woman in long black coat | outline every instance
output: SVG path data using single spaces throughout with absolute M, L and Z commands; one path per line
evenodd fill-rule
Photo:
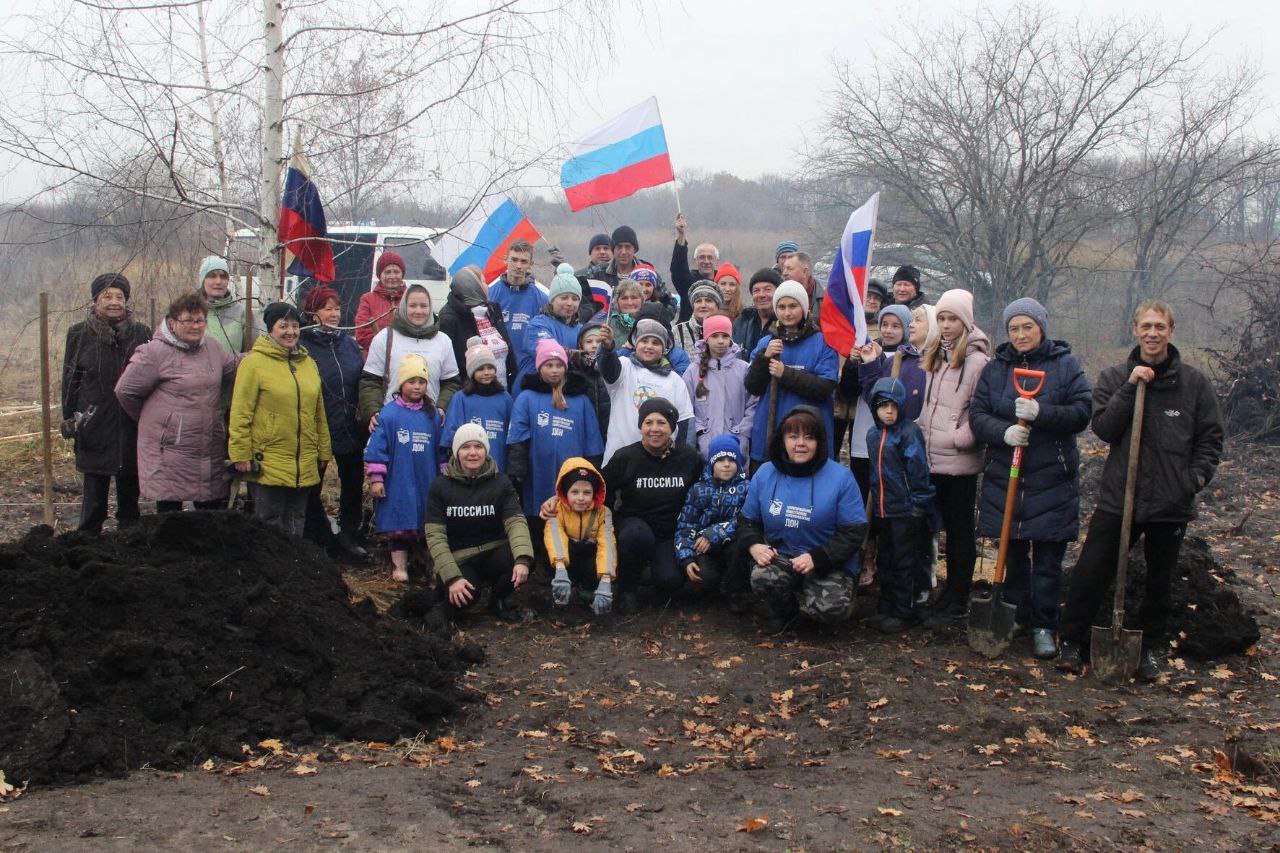
M 465 356 L 468 340 L 478 335 L 494 353 L 499 362 L 505 364 L 505 372 L 500 372 L 499 381 L 515 396 L 519 390 L 511 386 L 517 371 L 517 361 L 508 331 L 502 317 L 501 308 L 488 300 L 486 287 L 479 267 L 466 266 L 452 278 L 446 303 L 438 317 L 439 330 L 447 334 L 454 348 L 457 363 L 461 368 L 466 362 Z M 489 328 L 481 330 L 482 320 Z

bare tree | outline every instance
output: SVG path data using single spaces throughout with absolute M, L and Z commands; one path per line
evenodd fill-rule
M 816 180 L 870 178 L 887 188 L 881 215 L 950 263 L 954 275 L 981 297 L 989 317 L 998 317 L 999 307 L 1018 295 L 1033 295 L 1046 302 L 1058 275 L 1087 234 L 1098 226 L 1107 183 L 1089 168 L 1090 158 L 1121 154 L 1144 120 L 1153 98 L 1175 86 L 1193 69 L 1204 45 L 1164 36 L 1151 26 L 1111 22 L 1096 27 L 1061 21 L 1039 6 L 1019 5 L 1004 13 L 981 13 L 957 23 L 909 27 L 867 74 L 846 65 L 838 70 L 822 147 L 808 159 L 807 176 Z

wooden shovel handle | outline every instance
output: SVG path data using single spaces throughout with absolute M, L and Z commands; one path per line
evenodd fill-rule
M 1135 499 L 1136 483 L 1141 443 L 1147 383 L 1140 380 L 1137 385 L 1129 445 L 1122 518 L 1113 604 L 1113 616 L 1112 629 L 1118 631 L 1123 624 L 1125 593 Z
M 999 586 L 1003 583 L 1006 569 L 1006 561 L 1020 475 L 1020 469 L 1024 447 L 1014 447 L 1005 502 L 996 563 L 993 576 L 993 585 Z M 1020 419 L 1017 424 L 1030 428 L 1030 422 Z

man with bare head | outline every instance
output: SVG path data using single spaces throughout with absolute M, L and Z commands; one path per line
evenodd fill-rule
M 704 280 L 712 282 L 720 262 L 719 250 L 712 243 L 700 243 L 694 250 L 695 267 L 690 268 L 688 262 L 687 222 L 683 213 L 678 213 L 675 220 L 676 236 L 670 267 L 671 279 L 681 300 L 679 319 L 682 323 L 688 320 L 692 313 L 692 305 L 689 296 L 690 289 L 695 282 Z

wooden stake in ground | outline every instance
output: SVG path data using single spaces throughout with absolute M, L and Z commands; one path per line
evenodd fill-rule
M 253 268 L 250 264 L 246 269 L 245 290 L 245 302 L 244 321 L 242 335 L 241 352 L 247 352 L 251 350 L 254 338 L 253 327 L 254 323 L 253 300 Z
M 48 292 L 40 292 L 40 376 L 43 485 L 42 493 L 43 501 L 43 523 L 52 527 L 55 521 L 53 497 L 52 452 L 52 429 L 50 409 L 50 367 L 48 309 Z

